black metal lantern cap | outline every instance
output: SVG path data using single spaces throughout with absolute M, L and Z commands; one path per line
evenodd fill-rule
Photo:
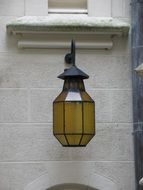
M 77 67 L 74 65 L 70 68 L 69 69 L 65 69 L 65 71 L 57 77 L 64 80 L 67 78 L 75 78 L 88 79 L 89 77 L 89 76 Z

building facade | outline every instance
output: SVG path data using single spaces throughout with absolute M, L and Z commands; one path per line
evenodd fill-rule
M 96 135 L 88 145 L 84 148 L 72 148 L 62 147 L 54 137 L 52 131 L 52 103 L 61 90 L 63 83 L 57 77 L 64 69 L 64 56 L 70 50 L 57 48 L 51 49 L 39 49 L 34 48 L 30 49 L 17 49 L 17 38 L 7 33 L 6 28 L 7 24 L 19 17 L 26 16 L 45 16 L 47 11 L 40 1 L 29 0 L 3 0 L 0 4 L 0 24 L 1 22 L 0 37 L 1 41 L 0 46 L 0 143 L 0 190 L 45 190 L 50 188 L 67 189 L 83 189 L 92 188 L 102 190 L 135 190 L 134 152 L 132 131 L 133 133 L 132 80 L 131 51 L 130 52 L 131 42 L 131 36 L 130 31 L 127 37 L 117 36 L 113 37 L 113 46 L 111 50 L 97 49 L 77 49 L 76 64 L 84 71 L 89 74 L 90 78 L 85 83 L 86 88 L 96 103 Z M 109 12 L 106 9 L 107 6 L 101 6 L 100 16 L 111 16 L 122 20 L 131 23 L 130 4 L 130 0 L 109 0 L 110 5 Z

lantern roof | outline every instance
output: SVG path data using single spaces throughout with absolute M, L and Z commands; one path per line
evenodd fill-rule
M 90 77 L 76 66 L 74 65 L 68 69 L 65 69 L 63 73 L 58 76 L 58 78 L 63 79 L 63 80 L 67 78 L 76 78 L 87 79 Z

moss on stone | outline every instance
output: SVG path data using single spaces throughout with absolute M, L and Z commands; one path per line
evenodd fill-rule
M 7 28 L 9 32 L 16 31 L 27 31 L 48 32 L 52 31 L 57 32 L 82 32 L 109 33 L 119 32 L 123 34 L 123 35 L 127 35 L 129 31 L 130 26 L 129 23 L 123 21 L 119 19 L 111 18 L 103 18 L 89 17 L 86 15 L 51 15 L 49 16 L 43 17 L 31 16 L 27 16 L 19 18 L 8 24 L 7 23 Z

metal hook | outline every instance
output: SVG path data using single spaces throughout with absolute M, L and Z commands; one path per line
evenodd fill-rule
M 68 64 L 73 64 L 74 67 L 75 65 L 75 43 L 73 39 L 71 42 L 71 53 L 66 54 L 65 58 L 65 62 Z

